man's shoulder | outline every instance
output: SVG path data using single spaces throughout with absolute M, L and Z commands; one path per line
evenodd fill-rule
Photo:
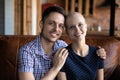
M 61 40 L 57 40 L 56 43 L 59 47 L 60 46 L 66 47 L 68 45 L 65 41 Z
M 35 39 L 23 45 L 21 48 L 27 48 L 25 49 L 29 48 L 32 48 L 36 46 L 37 46 L 38 42 L 38 38 L 40 37 L 36 37 Z
M 57 39 L 57 42 L 62 43 L 67 43 L 64 41 L 59 39 L 58 41 Z

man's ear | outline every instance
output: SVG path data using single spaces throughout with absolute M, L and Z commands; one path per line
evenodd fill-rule
M 43 21 L 40 21 L 39 24 L 41 32 L 43 28 Z

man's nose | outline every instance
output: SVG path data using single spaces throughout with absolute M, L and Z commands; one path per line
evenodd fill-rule
M 58 24 L 55 25 L 55 30 L 58 31 L 60 29 Z

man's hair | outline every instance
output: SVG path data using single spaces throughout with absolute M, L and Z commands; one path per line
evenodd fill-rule
M 63 8 L 59 6 L 53 6 L 46 8 L 47 9 L 43 12 L 42 17 L 43 24 L 45 20 L 49 15 L 49 14 L 53 12 L 57 12 L 63 15 L 65 19 L 66 15 L 65 12 Z

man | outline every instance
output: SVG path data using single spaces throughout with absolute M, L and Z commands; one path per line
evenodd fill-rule
M 53 6 L 46 9 L 42 15 L 41 26 L 41 34 L 34 40 L 25 45 L 21 48 L 20 47 L 18 58 L 18 62 L 19 76 L 20 80 L 54 80 L 56 76 L 64 64 L 67 56 L 68 55 L 68 51 L 62 47 L 66 47 L 67 45 L 64 41 L 60 40 L 58 40 L 61 36 L 64 28 L 65 16 L 65 12 L 63 8 L 57 6 Z M 102 50 L 104 49 L 100 49 L 100 51 Z M 104 57 L 103 54 L 102 56 Z M 62 48 L 64 49 L 61 49 Z

